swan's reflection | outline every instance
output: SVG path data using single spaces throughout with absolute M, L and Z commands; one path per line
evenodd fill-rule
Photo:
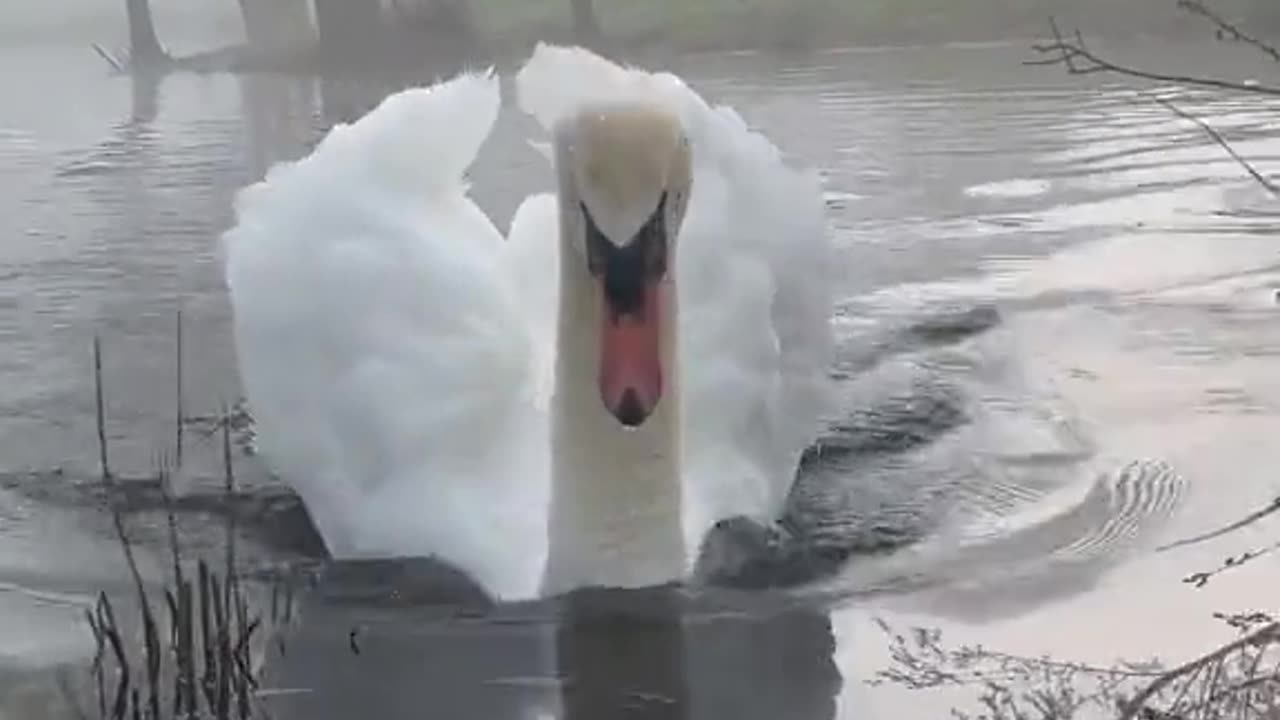
M 762 594 L 691 595 L 676 588 L 579 592 L 553 603 L 517 604 L 486 608 L 463 578 L 425 561 L 374 561 L 336 564 L 302 597 L 296 622 L 269 658 L 266 680 L 271 713 L 278 718 L 471 718 L 527 720 L 539 711 L 569 720 L 604 718 L 655 718 L 688 720 L 706 718 L 792 718 L 799 720 L 832 718 L 842 680 L 832 660 L 834 641 L 827 614 L 813 609 L 788 608 Z
M 689 597 L 676 589 L 579 593 L 562 603 L 555 643 L 562 715 L 567 720 L 595 718 L 696 719 L 706 718 L 823 720 L 833 718 L 842 679 L 833 661 L 834 641 L 829 616 L 812 608 L 779 606 L 775 599 L 750 595 Z

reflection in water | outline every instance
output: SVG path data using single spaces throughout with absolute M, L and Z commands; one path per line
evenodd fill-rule
M 274 689 L 270 709 L 276 718 L 420 718 L 427 714 L 447 718 L 526 719 L 540 711 L 569 720 L 604 718 L 702 719 L 715 718 L 826 720 L 833 718 L 842 679 L 833 661 L 834 640 L 828 615 L 818 609 L 788 606 L 750 594 L 692 596 L 675 587 L 628 591 L 582 591 L 553 602 L 523 603 L 483 609 L 467 601 L 466 581 L 428 561 L 373 561 L 334 564 L 301 600 L 297 623 L 270 657 L 265 687 Z
M 390 94 L 411 86 L 428 84 L 433 80 L 411 73 L 382 72 L 353 76 L 320 76 L 318 81 L 320 86 L 322 117 L 326 128 L 339 123 L 352 123 L 373 109 Z M 443 78 L 453 75 L 442 68 L 433 75 Z
M 557 671 L 562 683 L 560 697 L 564 719 L 611 718 L 699 719 L 708 718 L 823 720 L 835 717 L 835 698 L 843 684 L 832 658 L 835 646 L 828 615 L 809 607 L 777 607 L 778 600 L 766 601 L 750 594 L 737 596 L 736 602 L 724 597 L 691 598 L 675 588 L 639 591 L 604 591 L 577 593 L 564 601 L 556 628 Z
M 131 77 L 132 100 L 131 105 L 132 111 L 130 125 L 140 126 L 149 124 L 155 121 L 159 113 L 159 90 L 164 79 L 164 75 L 142 72 L 136 72 Z
M 255 179 L 263 176 L 270 167 L 279 162 L 295 160 L 303 156 L 309 149 L 316 132 L 314 128 L 318 107 L 316 81 L 306 77 L 287 78 L 250 74 L 238 78 L 242 97 L 242 105 L 247 131 L 249 166 Z

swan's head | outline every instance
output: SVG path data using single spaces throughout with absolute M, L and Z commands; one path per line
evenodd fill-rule
M 560 138 L 562 193 L 572 203 L 566 210 L 573 230 L 567 239 L 595 283 L 601 302 L 599 389 L 604 405 L 626 427 L 640 426 L 650 415 L 664 395 L 662 342 L 674 328 L 672 284 L 676 240 L 687 206 L 692 179 L 690 147 L 679 118 L 664 109 L 647 105 L 630 105 L 588 110 L 578 115 Z

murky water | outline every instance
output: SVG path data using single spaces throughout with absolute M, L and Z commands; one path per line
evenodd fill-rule
M 1014 651 L 1104 662 L 1119 656 L 1186 655 L 1227 634 L 1211 611 L 1253 609 L 1253 597 L 1276 588 L 1263 560 L 1194 591 L 1179 578 L 1272 538 L 1266 523 L 1214 541 L 1159 552 L 1166 543 L 1218 528 L 1272 501 L 1280 378 L 1271 368 L 1280 349 L 1275 203 L 1198 130 L 1122 85 L 1025 66 L 1019 47 L 986 46 L 827 53 L 803 57 L 697 56 L 673 64 L 704 94 L 735 105 L 790 153 L 823 169 L 842 279 L 839 313 L 843 415 L 834 417 L 827 462 L 815 466 L 793 508 L 799 517 L 827 513 L 816 532 L 854 539 L 859 551 L 819 589 L 839 602 L 775 608 L 776 592 L 672 600 L 658 616 L 569 631 L 539 607 L 461 620 L 451 613 L 328 605 L 322 593 L 304 603 L 303 661 L 280 666 L 282 682 L 331 690 L 292 699 L 300 717 L 380 699 L 384 718 L 408 712 L 434 697 L 456 717 L 598 716 L 601 708 L 648 707 L 662 717 L 822 717 L 900 717 L 902 694 L 862 683 L 886 660 L 872 617 L 945 626 L 958 638 Z M 152 89 L 104 77 L 92 55 L 69 47 L 0 52 L 0 338 L 0 658 L 0 717 L 33 717 L 45 706 L 47 669 L 82 660 L 93 646 L 79 619 L 97 589 L 124 590 L 126 574 L 93 482 L 97 467 L 90 346 L 95 333 L 103 339 L 111 465 L 122 476 L 145 476 L 174 445 L 176 313 L 183 311 L 185 412 L 206 414 L 239 397 L 216 236 L 229 223 L 231 194 L 275 161 L 303 154 L 325 127 L 373 105 L 388 88 L 372 81 L 178 76 Z M 476 192 L 502 225 L 525 193 L 549 186 L 550 175 L 525 140 L 532 124 L 508 111 L 474 172 Z M 1280 167 L 1280 105 L 1199 95 L 1185 105 L 1224 130 L 1262 169 Z M 1267 69 L 1220 48 L 1152 45 L 1125 49 L 1134 62 L 1248 77 Z M 197 494 L 221 483 L 217 438 L 188 432 L 180 488 Z M 153 512 L 131 517 L 143 546 L 144 572 L 160 576 L 163 532 Z M 193 552 L 219 548 L 219 519 L 193 512 L 184 521 L 184 541 Z M 981 332 L 954 332 L 936 319 L 966 312 L 982 315 Z M 250 535 L 244 557 L 262 560 L 277 551 Z M 241 482 L 262 483 L 254 458 L 238 459 Z M 362 654 L 352 655 L 347 626 L 360 625 Z M 592 692 L 637 684 L 629 697 Z

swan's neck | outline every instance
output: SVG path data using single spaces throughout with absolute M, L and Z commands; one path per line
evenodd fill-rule
M 554 594 L 585 586 L 642 587 L 677 580 L 684 572 L 686 560 L 682 529 L 679 460 L 679 396 L 676 360 L 676 295 L 669 275 L 661 291 L 663 314 L 660 321 L 660 356 L 664 373 L 664 392 L 653 413 L 638 427 L 627 430 L 605 408 L 598 385 L 603 302 L 597 281 L 589 275 L 583 262 L 571 252 L 562 252 L 555 386 L 552 404 L 552 492 L 548 526 L 549 552 L 543 584 L 543 593 Z

